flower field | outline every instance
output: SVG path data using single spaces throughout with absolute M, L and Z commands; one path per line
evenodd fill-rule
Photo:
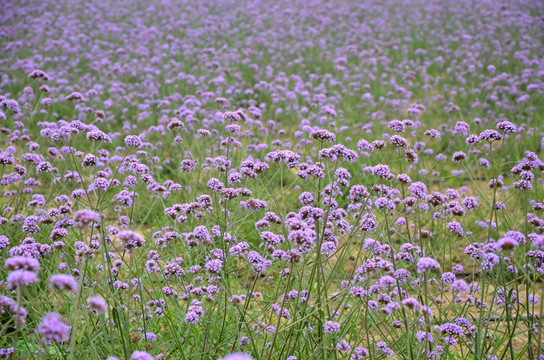
M 537 0 L 306 0 L 124 0 L 56 1 L 1 1 L 0 7 L 0 359 L 208 360 L 415 359 L 544 359 L 544 2 Z

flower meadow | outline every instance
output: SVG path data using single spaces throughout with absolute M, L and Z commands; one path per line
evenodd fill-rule
M 335 0 L 187 0 L 51 1 L 2 1 L 0 12 L 0 359 L 130 359 L 295 360 L 318 359 L 544 359 L 544 180 L 544 3 L 539 0 Z

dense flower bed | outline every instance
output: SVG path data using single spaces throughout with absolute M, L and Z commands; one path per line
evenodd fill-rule
M 25 1 L 0 3 L 0 255 L 0 358 L 57 359 L 261 359 L 544 359 L 542 331 L 544 256 L 543 150 L 544 146 L 544 3 L 537 0 L 495 1 L 389 0 L 355 1 L 218 1 Z

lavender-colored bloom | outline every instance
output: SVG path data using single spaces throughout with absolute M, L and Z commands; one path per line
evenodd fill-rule
M 321 130 L 316 130 L 311 132 L 310 134 L 310 138 L 315 139 L 321 141 L 326 141 L 331 142 L 336 140 L 336 135 L 333 133 L 329 131 L 324 129 L 319 129 Z
M 212 259 L 214 260 L 211 260 L 205 264 L 205 268 L 208 272 L 213 273 L 219 273 L 223 267 L 223 263 L 221 260 L 217 259 Z
M 6 280 L 7 284 L 10 289 L 14 289 L 18 287 L 26 287 L 39 281 L 36 273 L 32 271 L 22 269 L 20 270 L 16 270 L 9 273 Z
M 144 335 L 144 339 L 147 341 L 156 341 L 157 339 L 157 337 L 155 333 L 151 332 L 146 332 Z
M 455 281 L 456 279 L 456 277 L 454 273 L 448 272 L 446 272 L 442 274 L 441 278 L 443 283 L 445 284 L 449 284 Z
M 416 335 L 417 338 L 419 342 L 424 342 L 424 341 L 432 343 L 433 341 L 433 337 L 431 333 L 423 331 L 418 331 Z
M 117 236 L 119 240 L 121 245 L 126 249 L 129 250 L 141 247 L 145 244 L 145 239 L 140 235 L 133 231 L 127 230 L 125 230 L 120 232 Z
M 107 304 L 105 300 L 101 297 L 95 296 L 88 298 L 87 303 L 88 303 L 87 308 L 90 311 L 94 313 L 102 313 L 106 311 L 107 309 Z
M 130 135 L 124 138 L 124 140 L 126 145 L 132 147 L 141 148 L 143 144 L 142 140 L 137 136 L 133 135 Z
M 66 100 L 71 101 L 79 101 L 84 102 L 85 100 L 85 99 L 81 93 L 77 92 L 74 92 L 70 94 L 66 97 Z
M 500 239 L 499 239 L 496 244 L 498 249 L 502 251 L 509 250 L 513 250 L 517 248 L 519 244 L 518 241 L 513 238 L 509 237 L 504 237 Z
M 87 133 L 87 138 L 89 141 L 111 143 L 112 141 L 111 137 L 102 131 L 98 130 L 92 130 Z
M 423 199 L 425 199 L 427 191 L 427 189 L 426 185 L 421 182 L 413 182 L 408 188 L 416 198 Z
M 204 314 L 204 310 L 201 305 L 201 302 L 197 300 L 193 300 L 191 304 L 191 306 L 189 306 L 188 311 L 185 317 L 185 323 L 191 323 L 196 324 Z
M 453 221 L 447 224 L 448 229 L 453 233 L 455 233 L 459 235 L 463 235 L 464 233 L 464 231 L 460 223 Z
M 394 353 L 392 350 L 388 348 L 386 342 L 379 342 L 377 343 L 376 344 L 376 349 L 385 353 L 387 357 L 391 357 L 395 354 Z
M 463 135 L 467 135 L 470 130 L 470 125 L 465 122 L 461 121 L 460 121 L 456 123 L 455 128 L 455 132 Z
M 441 325 L 437 327 L 437 330 L 443 334 L 446 334 L 454 336 L 462 336 L 464 332 L 461 326 L 451 323 L 447 323 Z
M 314 199 L 313 195 L 309 192 L 303 192 L 299 197 L 299 201 L 304 205 L 308 205 L 312 203 L 314 200 Z
M 440 269 L 440 265 L 439 264 L 435 259 L 428 257 L 423 257 L 418 260 L 417 267 L 417 272 L 419 273 L 423 273 L 430 270 L 436 269 Z
M 40 269 L 39 261 L 35 259 L 30 257 L 20 256 L 17 256 L 6 259 L 4 266 L 8 271 L 20 270 L 21 269 L 27 270 L 36 273 L 38 273 Z
M 45 343 L 55 342 L 60 344 L 68 341 L 70 333 L 71 328 L 64 322 L 60 315 L 54 312 L 51 312 L 44 316 L 38 326 L 38 333 L 41 335 L 44 342 Z
M 89 225 L 96 224 L 94 225 L 99 224 L 101 219 L 100 214 L 97 213 L 91 210 L 83 209 L 85 210 L 79 210 L 75 212 L 74 216 L 74 220 L 75 220 L 78 227 L 83 227 Z
M 8 237 L 4 235 L 0 235 L 0 250 L 7 247 L 10 243 L 10 241 Z
M 325 333 L 330 333 L 328 334 L 335 333 L 336 333 L 340 331 L 340 324 L 336 322 L 330 321 L 328 321 L 323 325 Z
M 249 355 L 242 353 L 232 353 L 221 359 L 224 360 L 252 360 L 252 356 L 251 358 Z
M 412 298 L 408 298 L 403 300 L 402 299 L 402 304 L 406 307 L 410 309 L 414 309 L 416 310 L 418 309 L 420 305 L 417 299 Z
M 28 314 L 25 308 L 17 305 L 16 301 L 10 298 L 0 294 L 0 315 L 5 314 L 10 314 L 14 318 L 16 325 L 20 326 L 24 325 Z
M 15 353 L 15 349 L 12 347 L 8 348 L 0 348 L 0 359 L 8 359 L 12 358 L 13 354 Z
M 458 293 L 461 292 L 465 292 L 469 290 L 469 287 L 465 280 L 454 280 L 451 286 L 451 291 L 454 292 Z
M 73 293 L 76 293 L 78 286 L 76 279 L 72 275 L 64 274 L 57 274 L 51 276 L 49 280 L 49 287 L 51 291 L 58 290 L 67 290 Z
M 131 360 L 154 360 L 153 356 L 152 356 L 148 353 L 144 351 L 134 351 L 131 356 Z
M 337 343 L 336 348 L 339 351 L 346 352 L 344 353 L 349 353 L 351 349 L 351 347 L 347 341 L 343 339 Z

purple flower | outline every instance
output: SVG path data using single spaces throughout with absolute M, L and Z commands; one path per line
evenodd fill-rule
M 336 348 L 338 351 L 342 351 L 343 352 L 348 353 L 351 351 L 351 347 L 347 341 L 343 339 L 337 343 Z
M 419 301 L 418 303 L 417 299 L 412 298 L 408 298 L 403 300 L 402 299 L 402 304 L 409 309 L 412 309 L 417 310 L 420 306 Z
M 444 284 L 447 284 L 451 283 L 456 280 L 456 277 L 454 273 L 448 272 L 446 272 L 442 274 L 441 279 Z
M 330 321 L 328 321 L 323 325 L 325 333 L 330 333 L 328 334 L 336 333 L 340 331 L 340 324 L 336 322 Z
M 67 290 L 73 293 L 76 293 L 78 286 L 76 279 L 72 275 L 64 274 L 57 274 L 51 276 L 49 280 L 49 287 L 51 291 L 58 290 Z
M 30 257 L 21 256 L 17 256 L 6 259 L 4 267 L 10 271 L 19 270 L 21 269 L 30 271 L 36 273 L 38 273 L 40 269 L 39 261 L 35 259 Z
M 386 342 L 379 342 L 377 343 L 376 344 L 376 349 L 385 353 L 387 357 L 391 357 L 395 354 L 394 353 L 392 350 L 388 348 Z
M 518 241 L 513 238 L 509 237 L 504 237 L 500 239 L 499 239 L 496 244 L 497 245 L 497 249 L 502 251 L 507 250 L 513 250 L 517 248 L 519 244 Z
M 144 339 L 147 341 L 156 341 L 157 337 L 155 333 L 151 332 L 146 332 L 144 336 Z
M 308 205 L 312 203 L 314 200 L 314 199 L 313 195 L 309 192 L 302 192 L 299 197 L 299 201 L 304 205 Z
M 224 360 L 252 360 L 252 359 L 249 355 L 242 353 L 232 353 L 221 359 Z
M 464 233 L 463 229 L 460 223 L 453 221 L 447 224 L 448 229 L 453 233 L 457 234 L 462 236 Z
M 95 296 L 88 298 L 87 303 L 88 303 L 87 308 L 90 311 L 94 313 L 102 313 L 106 311 L 107 309 L 107 304 L 105 300 L 101 297 Z
M 39 281 L 36 272 L 20 269 L 22 270 L 15 270 L 8 274 L 7 280 L 8 288 L 13 289 L 20 287 L 26 287 Z
M 462 336 L 464 332 L 463 331 L 462 327 L 453 323 L 446 323 L 437 327 L 437 330 L 443 334 L 446 334 L 454 336 Z
M 414 197 L 421 199 L 425 199 L 426 198 L 427 188 L 425 184 L 421 182 L 414 182 L 407 188 L 410 190 Z
M 13 316 L 17 325 L 20 326 L 24 325 L 27 317 L 27 312 L 25 308 L 17 305 L 16 301 L 10 298 L 0 294 L 0 315 L 5 314 L 9 314 Z
M 85 226 L 95 224 L 93 225 L 99 224 L 101 219 L 100 214 L 97 213 L 91 210 L 83 209 L 85 210 L 79 210 L 75 212 L 74 217 L 74 221 L 76 221 L 76 225 L 81 228 Z
M 120 232 L 117 236 L 119 240 L 121 245 L 126 249 L 129 250 L 141 247 L 145 244 L 145 239 L 140 235 L 133 231 L 127 230 L 125 230 Z
M 10 241 L 8 237 L 4 235 L 0 235 L 0 250 L 7 247 L 10 243 Z
M 201 305 L 201 302 L 197 300 L 193 300 L 191 306 L 189 306 L 188 311 L 186 314 L 185 319 L 185 323 L 191 323 L 196 324 L 204 314 L 205 313 Z
M 42 70 L 36 69 L 34 70 L 32 70 L 28 75 L 29 78 L 34 79 L 46 81 L 49 81 L 50 77 Z
M 417 267 L 417 271 L 418 273 L 422 273 L 435 269 L 440 269 L 440 265 L 439 264 L 435 259 L 428 257 L 423 257 L 418 260 Z
M 433 342 L 433 338 L 431 333 L 423 331 L 418 331 L 416 335 L 417 338 L 419 342 L 424 342 L 424 341 L 432 343 Z
M 67 102 L 68 101 L 77 101 L 84 102 L 85 100 L 85 99 L 81 93 L 77 92 L 74 92 L 70 94 L 66 97 Z
M 15 349 L 12 347 L 8 348 L 0 348 L 0 359 L 10 359 L 13 355 L 15 353 Z
M 466 281 L 462 280 L 454 280 L 451 286 L 451 291 L 456 293 L 465 292 L 469 290 L 469 287 Z
M 38 332 L 42 337 L 45 344 L 52 342 L 61 343 L 68 341 L 70 333 L 71 328 L 63 321 L 60 315 L 54 312 L 51 312 L 44 316 L 38 326 Z
M 132 147 L 141 148 L 143 144 L 142 139 L 141 141 L 140 137 L 133 135 L 127 135 L 124 140 L 126 145 Z
M 99 130 L 92 130 L 87 133 L 87 140 L 95 142 L 100 142 L 111 143 L 112 141 L 111 137 L 103 132 Z
M 144 351 L 134 351 L 131 356 L 131 360 L 154 360 L 154 358 L 148 353 Z
M 333 133 L 327 130 L 323 129 L 313 131 L 309 134 L 311 139 L 315 139 L 320 141 L 324 141 L 331 142 L 336 140 L 336 135 Z
M 213 273 L 219 273 L 223 267 L 223 262 L 219 259 L 214 259 L 209 261 L 205 264 L 205 268 L 208 272 Z

